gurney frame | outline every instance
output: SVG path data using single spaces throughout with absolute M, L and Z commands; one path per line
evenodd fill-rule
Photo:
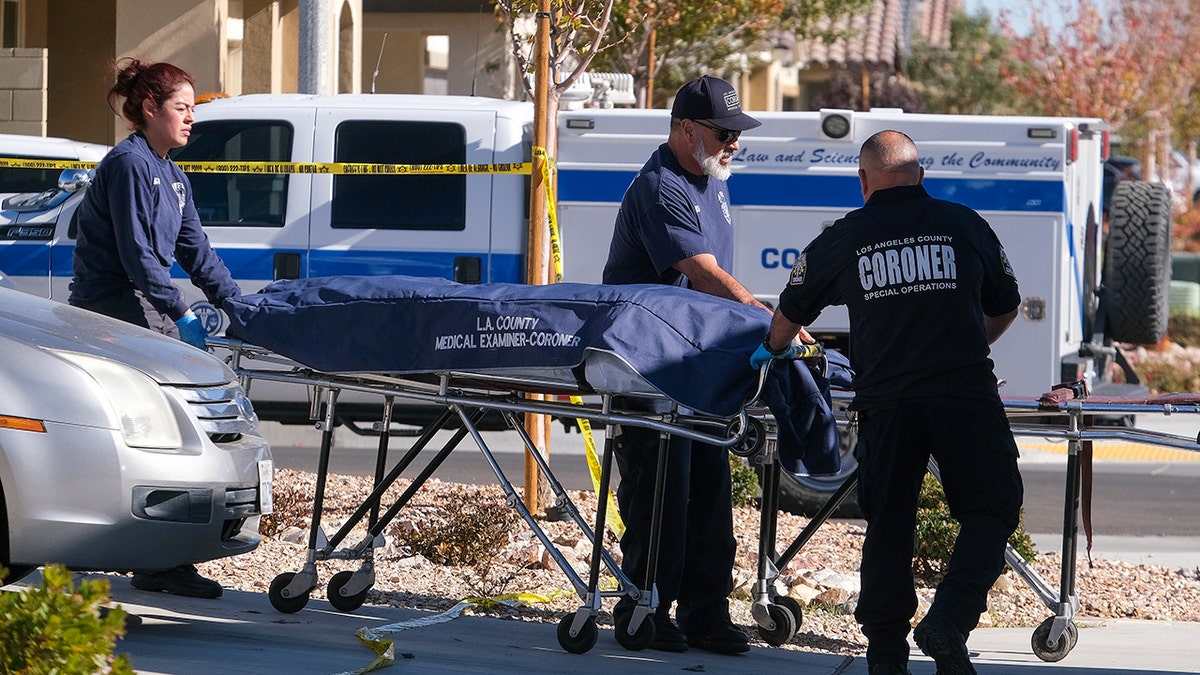
M 210 343 L 231 351 L 230 365 L 248 390 L 254 380 L 291 383 L 313 388 L 311 416 L 321 434 L 312 519 L 309 529 L 305 562 L 299 571 L 280 573 L 270 584 L 269 599 L 273 607 L 284 614 L 301 611 L 319 584 L 318 561 L 338 559 L 363 561 L 357 571 L 339 571 L 328 581 L 326 598 L 336 610 L 347 612 L 360 608 L 374 584 L 374 549 L 384 545 L 383 531 L 465 437 L 470 435 L 498 480 L 509 507 L 515 509 L 566 576 L 582 603 L 576 611 L 561 618 L 556 636 L 564 650 L 575 653 L 589 652 L 598 639 L 597 617 L 605 597 L 630 597 L 638 605 L 616 623 L 616 640 L 629 650 L 645 649 L 655 638 L 653 616 L 659 599 L 652 580 L 658 553 L 657 535 L 662 503 L 667 440 L 677 435 L 750 455 L 766 443 L 762 422 L 744 411 L 730 419 L 681 414 L 676 405 L 664 413 L 619 410 L 614 402 L 629 395 L 592 394 L 600 403 L 571 404 L 522 398 L 525 392 L 564 394 L 562 382 L 541 383 L 524 375 L 520 380 L 481 373 L 444 372 L 417 378 L 386 374 L 345 374 L 317 372 L 269 351 L 231 338 L 209 338 Z M 619 424 L 659 431 L 660 441 L 648 577 L 641 586 L 623 574 L 604 547 L 603 537 L 612 472 L 614 433 Z M 333 536 L 326 536 L 321 519 L 340 392 L 359 392 L 383 397 L 380 421 L 373 426 L 379 435 L 373 490 Z M 526 507 L 480 433 L 478 424 L 487 412 L 498 412 L 522 439 L 526 453 L 535 461 L 555 497 L 554 508 L 574 522 L 593 545 L 587 580 L 571 566 Z M 584 419 L 606 426 L 594 528 L 585 521 L 526 432 L 519 416 L 529 413 Z M 387 470 L 392 409 L 398 399 L 444 407 L 436 421 L 425 428 L 403 457 Z M 459 427 L 393 504 L 381 513 L 383 497 L 438 433 L 454 426 Z M 603 565 L 617 581 L 616 590 L 601 590 L 598 585 Z M 356 543 L 341 547 L 356 526 L 366 521 L 367 535 Z M 274 369 L 248 367 L 250 361 L 274 365 Z
M 1064 659 L 1077 644 L 1079 633 L 1074 618 L 1081 606 L 1075 583 L 1083 477 L 1089 471 L 1094 440 L 1116 440 L 1143 443 L 1200 453 L 1200 439 L 1157 431 L 1104 425 L 1088 427 L 1088 418 L 1136 415 L 1200 414 L 1200 398 L 1191 393 L 1138 399 L 1092 398 L 1072 398 L 1068 400 L 1004 399 L 1004 405 L 1014 436 L 1066 440 L 1067 450 L 1063 513 L 1061 571 L 1057 590 L 1045 580 L 1021 554 L 1009 544 L 1005 553 L 1005 560 L 1053 614 L 1036 627 L 1030 639 L 1033 653 L 1046 663 Z M 857 486 L 857 470 L 850 474 L 781 554 L 776 553 L 776 523 L 779 505 L 778 490 L 780 475 L 772 423 L 768 415 L 765 422 L 766 442 L 759 451 L 746 456 L 763 469 L 759 559 L 752 611 L 761 638 L 770 645 L 783 645 L 798 631 L 803 617 L 802 607 L 797 600 L 777 592 L 775 583 L 780 573 Z M 834 391 L 833 400 L 848 404 L 853 394 Z M 940 480 L 935 462 L 930 462 L 930 472 Z M 844 427 L 851 423 L 844 413 L 838 424 Z M 1082 388 L 1075 388 L 1075 395 L 1083 394 Z

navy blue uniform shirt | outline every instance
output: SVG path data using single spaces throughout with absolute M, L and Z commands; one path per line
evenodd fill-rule
M 176 321 L 189 309 L 180 292 L 170 281 L 170 267 L 175 260 L 217 308 L 225 298 L 240 295 L 240 290 L 203 231 L 192 199 L 191 186 L 185 174 L 170 160 L 157 156 L 139 131 L 115 146 L 97 166 L 94 179 L 72 219 L 78 235 L 74 255 L 74 280 L 71 286 L 71 301 L 86 305 L 132 287 L 141 290 L 155 309 Z
M 665 142 L 648 160 L 625 193 L 617 217 L 612 241 L 602 280 L 606 284 L 658 283 L 688 287 L 688 279 L 672 266 L 683 259 L 706 253 L 714 255 L 719 266 L 727 272 L 732 272 L 733 254 L 733 235 L 727 182 L 706 176 L 695 176 L 684 170 Z
M 797 260 L 780 298 L 780 311 L 792 322 L 808 326 L 826 305 L 847 305 L 850 317 L 850 359 L 854 372 L 855 408 L 864 409 L 905 400 L 999 400 L 983 316 L 1002 316 L 1017 307 L 1020 301 L 1016 278 L 998 240 L 988 223 L 967 206 L 932 198 L 919 184 L 875 191 L 864 207 L 849 213 L 815 238 Z

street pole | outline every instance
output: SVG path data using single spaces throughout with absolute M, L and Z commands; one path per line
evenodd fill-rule
M 533 103 L 534 107 L 532 174 L 531 179 L 527 265 L 526 279 L 528 284 L 541 285 L 547 284 L 549 271 L 547 232 L 546 190 L 551 189 L 545 182 L 547 154 L 548 91 L 550 86 L 549 47 L 552 14 L 550 0 L 539 0 L 536 16 L 536 29 L 534 49 L 535 78 Z M 549 454 L 549 421 L 544 415 L 526 414 L 524 423 L 526 431 L 537 448 L 548 460 Z M 539 471 L 536 462 L 526 454 L 524 466 L 525 504 L 530 513 L 539 513 Z M 540 394 L 530 394 L 529 399 L 538 400 L 544 398 Z
M 328 24 L 329 14 L 328 0 L 300 0 L 299 11 L 299 43 L 298 83 L 299 93 L 319 95 L 329 94 L 329 65 L 331 61 L 331 38 Z

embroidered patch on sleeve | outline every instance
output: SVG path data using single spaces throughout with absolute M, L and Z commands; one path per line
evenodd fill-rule
M 792 268 L 789 278 L 788 285 L 802 285 L 806 279 L 807 268 L 806 253 L 801 253 Z
M 1005 250 L 1001 246 L 1000 252 L 1003 269 L 1006 274 L 1015 279 L 1015 273 L 1007 256 Z

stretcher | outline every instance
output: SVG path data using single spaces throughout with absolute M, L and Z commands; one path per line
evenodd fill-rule
M 750 454 L 766 441 L 762 421 L 747 413 L 746 405 L 763 397 L 768 374 L 750 369 L 747 359 L 766 333 L 769 315 L 761 310 L 684 289 L 656 286 L 608 286 L 565 284 L 539 287 L 503 284 L 466 286 L 438 279 L 399 277 L 331 277 L 273 283 L 256 294 L 228 300 L 225 308 L 232 322 L 225 336 L 210 342 L 231 351 L 230 364 L 252 394 L 254 381 L 284 382 L 311 388 L 312 416 L 322 434 L 306 557 L 298 571 L 280 573 L 270 585 L 269 598 L 275 609 L 290 614 L 303 608 L 319 583 L 318 562 L 335 559 L 362 561 L 358 570 L 337 572 L 327 583 L 327 600 L 341 612 L 360 608 L 374 583 L 373 550 L 383 545 L 383 531 L 458 444 L 469 435 L 494 473 L 507 498 L 570 581 L 582 604 L 558 623 L 558 641 L 565 650 L 582 654 L 597 641 L 596 618 L 605 597 L 630 597 L 638 605 L 615 635 L 626 649 L 644 649 L 653 639 L 657 596 L 652 580 L 658 542 L 652 543 L 649 579 L 628 580 L 602 546 L 608 501 L 601 497 L 594 524 L 584 520 L 523 427 L 522 416 L 529 413 L 587 420 L 606 428 L 597 495 L 609 493 L 616 427 L 637 426 L 660 432 L 659 471 L 651 532 L 658 530 L 667 439 L 674 435 Z M 379 441 L 373 490 L 335 534 L 327 535 L 320 521 L 339 396 L 346 391 L 380 396 Z M 593 545 L 587 579 L 571 567 L 523 503 L 480 434 L 479 421 L 487 413 L 499 413 L 520 438 L 553 492 L 555 508 L 574 522 Z M 434 405 L 443 411 L 388 470 L 392 409 L 400 402 Z M 442 430 L 453 432 L 398 498 L 385 508 L 383 496 Z M 835 431 L 833 445 L 802 443 L 803 462 L 819 466 L 838 459 Z M 529 393 L 588 397 L 583 404 L 526 398 Z M 604 569 L 617 581 L 615 590 L 601 590 L 598 582 Z M 354 527 L 366 523 L 367 535 L 344 546 Z M 647 400 L 666 412 L 645 412 Z
M 1005 560 L 1053 614 L 1036 627 L 1031 637 L 1032 651 L 1042 661 L 1055 662 L 1064 659 L 1077 644 L 1079 633 L 1074 617 L 1081 607 L 1075 584 L 1080 520 L 1084 527 L 1089 556 L 1092 536 L 1090 511 L 1092 443 L 1100 439 L 1142 443 L 1200 453 L 1200 438 L 1109 424 L 1092 424 L 1092 420 L 1144 415 L 1200 414 L 1200 394 L 1191 393 L 1141 397 L 1089 396 L 1083 382 L 1059 385 L 1039 398 L 1004 398 L 1003 402 L 1014 436 L 1067 441 L 1067 458 L 1063 508 L 1061 568 L 1057 588 L 1043 578 L 1011 544 L 1005 552 Z M 769 415 L 763 416 L 766 441 L 747 457 L 763 467 L 763 498 L 761 510 L 759 561 L 752 613 L 763 641 L 775 646 L 785 643 L 799 629 L 803 615 L 799 602 L 776 591 L 775 582 L 780 574 L 857 486 L 857 470 L 851 473 L 782 553 L 776 553 L 779 469 L 773 441 L 774 425 Z M 843 411 L 854 395 L 849 391 L 833 391 L 831 397 Z M 852 423 L 849 414 L 843 413 L 838 424 L 844 428 Z M 930 462 L 930 472 L 940 480 L 935 462 Z

